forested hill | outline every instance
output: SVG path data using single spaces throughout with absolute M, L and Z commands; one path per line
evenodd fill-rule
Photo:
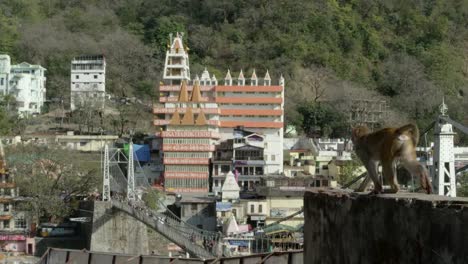
M 389 102 L 394 110 L 422 123 L 430 119 L 443 93 L 447 96 L 451 113 L 456 118 L 463 118 L 463 109 L 467 109 L 468 43 L 468 1 L 425 0 L 344 0 L 340 1 L 326 0 L 307 1 L 289 0 L 159 0 L 1 0 L 0 5 L 0 52 L 12 54 L 14 62 L 26 61 L 41 64 L 48 69 L 48 96 L 69 95 L 69 61 L 75 55 L 101 52 L 105 54 L 108 62 L 107 88 L 118 96 L 134 95 L 145 98 L 157 95 L 153 88 L 158 82 L 169 32 L 185 32 L 190 50 L 192 73 L 200 73 L 205 66 L 221 80 L 229 67 L 236 74 L 243 67 L 247 78 L 255 67 L 260 77 L 268 68 L 274 80 L 282 74 L 286 77 L 287 113 L 288 123 L 299 119 L 295 108 L 298 103 L 315 98 L 316 94 L 311 84 L 318 81 L 325 92 L 317 101 L 335 100 L 340 97 L 381 97 Z

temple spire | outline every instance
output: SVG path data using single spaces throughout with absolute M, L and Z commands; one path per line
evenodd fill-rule
M 243 86 L 245 85 L 245 79 L 242 68 L 239 74 L 238 81 L 238 85 Z
M 264 79 L 264 85 L 269 86 L 271 85 L 271 78 L 269 74 L 269 72 L 267 69 Z
M 251 86 L 257 86 L 258 84 L 258 79 L 254 68 L 253 71 L 251 78 Z
M 224 80 L 225 80 L 225 83 L 224 84 L 228 86 L 232 86 L 232 77 L 230 71 L 230 69 L 228 69 L 226 76 Z

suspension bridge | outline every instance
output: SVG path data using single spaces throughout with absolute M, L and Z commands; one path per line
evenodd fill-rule
M 214 232 L 201 229 L 190 224 L 184 221 L 166 207 L 165 203 L 161 200 L 157 200 L 157 210 L 153 209 L 146 205 L 137 191 L 143 189 L 148 192 L 155 191 L 148 182 L 146 175 L 142 174 L 144 179 L 135 179 L 135 167 L 143 171 L 140 164 L 137 159 L 134 159 L 133 144 L 130 142 L 128 154 L 124 153 L 123 149 L 115 148 L 110 148 L 106 145 L 104 148 L 103 167 L 103 187 L 102 200 L 111 204 L 112 209 L 120 211 L 143 223 L 177 245 L 191 255 L 199 258 L 206 259 L 214 258 L 229 255 L 223 248 L 223 244 L 227 238 L 242 239 L 249 241 L 250 249 L 250 253 L 267 253 L 272 251 L 273 246 L 282 249 L 292 249 L 291 243 L 286 239 L 281 242 L 276 241 L 268 234 L 263 231 L 302 213 L 302 209 L 297 212 L 276 221 L 261 228 L 257 228 L 248 232 L 235 234 L 234 236 L 226 236 L 219 232 Z

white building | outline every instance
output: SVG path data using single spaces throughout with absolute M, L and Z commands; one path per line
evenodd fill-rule
M 11 58 L 7 55 L 0 55 L 0 95 L 5 95 L 10 94 L 14 96 L 16 100 L 16 106 L 19 114 L 23 116 L 40 113 L 45 101 L 46 93 L 46 88 L 45 84 L 46 80 L 45 73 L 46 69 L 39 65 L 34 65 L 24 62 L 17 65 L 11 65 Z
M 71 110 L 74 110 L 80 107 L 96 106 L 102 108 L 104 107 L 105 95 L 105 77 L 106 63 L 103 55 L 86 55 L 73 58 L 71 62 Z

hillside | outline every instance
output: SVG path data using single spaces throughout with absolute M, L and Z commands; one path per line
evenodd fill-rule
M 249 77 L 254 67 L 261 76 L 267 68 L 274 79 L 283 74 L 286 80 L 286 118 L 288 123 L 298 123 L 300 116 L 296 110 L 298 104 L 313 100 L 317 93 L 310 84 L 320 78 L 320 89 L 324 90 L 321 101 L 370 97 L 387 100 L 398 119 L 388 122 L 401 122 L 402 117 L 415 120 L 422 126 L 430 123 L 443 94 L 448 102 L 451 116 L 461 121 L 468 106 L 468 2 L 460 0 L 451 1 L 435 0 L 408 1 L 402 0 L 344 0 L 340 1 L 326 0 L 309 1 L 287 0 L 242 0 L 238 1 L 220 0 L 193 1 L 187 0 L 101 0 L 68 1 L 64 0 L 2 0 L 0 4 L 0 53 L 12 53 L 14 62 L 26 61 L 41 64 L 48 69 L 48 97 L 67 97 L 69 93 L 69 61 L 73 56 L 84 53 L 105 53 L 108 65 L 107 88 L 117 96 L 136 96 L 149 101 L 158 94 L 154 88 L 159 81 L 168 34 L 175 31 L 185 32 L 190 50 L 192 73 L 200 73 L 205 66 L 220 79 L 228 68 L 237 73 L 242 68 Z

